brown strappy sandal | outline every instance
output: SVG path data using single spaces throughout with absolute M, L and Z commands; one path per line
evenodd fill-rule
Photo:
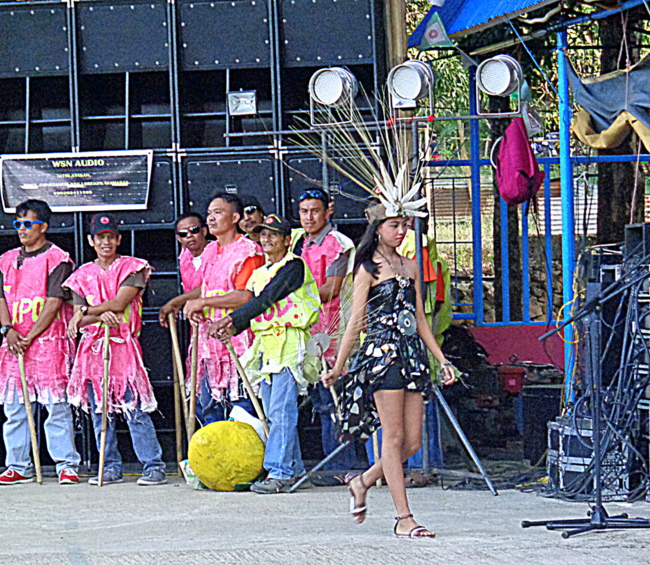
M 359 524 L 364 523 L 367 511 L 367 507 L 365 503 L 361 506 L 356 506 L 355 501 L 355 492 L 351 485 L 352 480 L 358 476 L 362 489 L 363 488 L 366 494 L 370 487 L 367 486 L 363 480 L 362 474 L 354 475 L 349 473 L 345 477 L 344 481 L 348 488 L 351 497 L 350 502 L 350 512 L 357 522 Z
M 411 530 L 407 533 L 397 533 L 397 526 L 400 521 L 406 519 L 413 518 L 412 514 L 404 516 L 399 516 L 395 517 L 396 522 L 394 528 L 394 534 L 396 538 L 403 539 L 408 539 L 427 538 L 431 539 L 436 537 L 435 533 L 431 532 L 422 526 L 416 526 Z

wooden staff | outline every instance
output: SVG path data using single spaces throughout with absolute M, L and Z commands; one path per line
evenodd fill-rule
M 187 405 L 185 400 L 184 389 L 185 386 L 183 366 L 178 338 L 176 320 L 174 315 L 171 312 L 168 316 L 168 320 L 172 343 L 172 351 L 174 382 L 174 396 L 175 418 L 177 462 L 183 461 L 182 438 L 182 421 L 185 421 L 186 431 L 188 422 Z M 180 477 L 182 473 L 179 465 L 178 472 Z
M 190 403 L 188 421 L 188 444 L 191 439 L 196 429 L 196 388 L 197 380 L 198 358 L 198 340 L 199 326 L 197 325 L 194 329 L 191 348 L 191 362 L 190 385 Z
M 103 478 L 105 463 L 108 420 L 109 369 L 110 367 L 110 327 L 106 324 L 104 338 L 104 372 L 102 384 L 102 415 L 100 441 L 99 468 L 98 473 L 98 486 L 103 487 Z
M 269 430 L 263 410 L 258 399 L 254 393 L 253 389 L 241 363 L 236 353 L 233 348 L 232 344 L 229 341 L 226 345 L 231 356 L 235 363 L 239 375 L 243 383 L 245 388 L 248 393 L 257 415 L 262 424 L 264 430 L 267 436 L 269 436 Z
M 379 441 L 378 436 L 378 432 L 379 431 L 375 430 L 372 435 L 372 439 L 374 459 L 375 463 L 379 462 L 380 456 Z M 377 488 L 381 487 L 382 483 L 381 478 L 378 478 L 376 482 Z
M 37 481 L 38 485 L 42 485 L 43 481 L 39 449 L 34 418 L 30 398 L 28 385 L 25 372 L 24 361 L 24 357 L 22 353 L 18 353 L 18 359 L 19 369 L 22 388 L 23 397 L 30 435 L 32 449 Z

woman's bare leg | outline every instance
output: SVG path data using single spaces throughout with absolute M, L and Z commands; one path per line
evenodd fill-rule
M 355 504 L 362 506 L 365 501 L 366 493 L 361 484 L 368 486 L 385 476 L 399 517 L 410 515 L 404 482 L 402 463 L 416 452 L 420 446 L 422 427 L 423 405 L 422 395 L 401 390 L 382 390 L 374 394 L 382 428 L 382 456 L 375 464 L 362 474 L 361 479 L 354 480 L 351 485 L 355 494 Z M 398 524 L 398 532 L 407 532 L 417 525 L 412 519 L 405 519 Z

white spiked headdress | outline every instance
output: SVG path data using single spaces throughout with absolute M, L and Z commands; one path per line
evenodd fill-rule
M 422 159 L 418 159 L 418 166 L 411 170 L 412 152 L 418 148 L 411 148 L 411 129 L 393 120 L 387 122 L 379 120 L 373 110 L 372 118 L 379 126 L 375 135 L 373 124 L 366 122 L 354 102 L 349 110 L 339 123 L 331 120 L 326 124 L 318 125 L 318 130 L 326 133 L 329 139 L 326 158 L 328 164 L 366 191 L 369 199 L 376 199 L 385 207 L 386 217 L 409 216 L 425 217 L 427 213 L 424 209 L 428 198 L 418 198 L 422 184 Z M 313 139 L 299 133 L 300 145 L 306 145 L 317 157 L 322 157 L 320 148 L 314 148 Z M 374 108 L 374 104 L 370 102 L 366 95 L 367 107 Z M 332 109 L 332 113 L 336 116 L 338 109 Z

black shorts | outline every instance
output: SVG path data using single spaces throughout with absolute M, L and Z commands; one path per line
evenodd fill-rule
M 379 386 L 374 391 L 383 390 L 396 390 L 405 389 L 406 387 L 404 378 L 402 374 L 402 363 L 398 360 L 389 365 L 385 373 L 381 379 Z

